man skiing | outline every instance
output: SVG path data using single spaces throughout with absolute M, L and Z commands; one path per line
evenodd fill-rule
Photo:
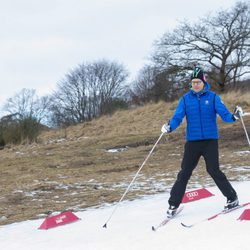
M 181 169 L 173 186 L 170 193 L 169 204 L 169 208 L 167 212 L 167 217 L 172 217 L 176 212 L 181 202 L 186 189 L 187 184 L 192 174 L 192 172 L 197 165 L 200 157 L 203 156 L 206 164 L 206 169 L 222 193 L 227 199 L 225 209 L 231 209 L 239 205 L 239 203 L 236 192 L 229 182 L 224 173 L 220 170 L 219 165 L 218 140 L 219 137 L 216 119 L 218 113 L 224 122 L 232 123 L 239 119 L 243 112 L 241 107 L 237 106 L 233 114 L 229 112 L 227 108 L 223 103 L 218 95 L 209 90 L 210 86 L 206 81 L 204 74 L 201 68 L 195 67 L 191 77 L 190 91 L 183 96 L 181 98 L 173 116 L 168 123 L 164 124 L 161 130 L 164 133 L 169 133 L 175 130 L 181 123 L 185 115 L 187 123 L 186 132 L 186 141 L 183 159 L 181 165 Z

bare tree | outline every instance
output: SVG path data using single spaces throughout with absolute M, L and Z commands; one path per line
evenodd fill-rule
M 49 97 L 38 97 L 35 90 L 31 89 L 23 89 L 18 93 L 7 100 L 3 108 L 4 112 L 7 113 L 5 116 L 0 119 L 0 143 L 3 147 L 5 144 L 12 143 L 16 144 L 23 143 L 28 143 L 36 141 L 37 137 L 44 126 L 40 125 L 42 121 L 47 122 L 47 112 L 49 104 Z
M 109 107 L 115 97 L 116 98 L 121 97 L 124 90 L 125 85 L 124 84 L 128 76 L 127 72 L 123 65 L 113 62 L 109 62 L 105 60 L 94 62 L 88 66 L 88 75 L 90 79 L 89 82 L 89 90 L 92 94 L 93 98 L 93 105 L 95 108 L 95 115 L 105 114 L 109 111 Z
M 121 96 L 128 74 L 124 66 L 115 62 L 110 62 L 106 60 L 102 60 L 91 63 L 84 63 L 79 65 L 74 69 L 70 71 L 58 85 L 57 88 L 52 97 L 52 103 L 51 108 L 53 121 L 56 126 L 74 124 L 90 120 L 103 114 L 108 113 L 113 100 L 117 100 Z
M 3 111 L 9 115 L 14 115 L 19 117 L 19 119 L 29 118 L 33 118 L 37 120 L 39 123 L 46 120 L 47 110 L 49 106 L 49 97 L 47 96 L 42 97 L 38 97 L 35 90 L 33 89 L 29 89 L 23 88 L 20 92 L 16 94 L 12 97 L 7 99 L 7 100 L 3 107 Z
M 216 15 L 211 15 L 201 19 L 195 24 L 191 24 L 187 22 L 183 22 L 172 32 L 166 33 L 156 44 L 156 49 L 152 57 L 155 64 L 161 71 L 167 71 L 177 67 L 181 71 L 186 71 L 191 69 L 195 64 L 201 64 L 209 74 L 210 79 L 219 83 L 222 89 L 230 82 L 235 82 L 240 79 L 243 75 L 250 73 L 250 9 L 249 2 L 237 2 L 235 6 L 231 9 L 218 12 Z
M 52 99 L 50 108 L 52 113 L 52 121 L 55 125 L 59 124 L 63 124 L 68 125 L 76 122 L 80 122 L 85 120 L 86 112 L 87 114 L 86 108 L 87 109 L 85 94 L 86 90 L 86 72 L 84 66 L 81 71 L 77 70 L 69 72 L 62 81 L 58 84 L 57 89 L 54 93 L 51 98 Z
M 135 104 L 148 103 L 146 102 L 152 101 L 156 102 L 160 100 L 171 101 L 175 99 L 185 91 L 188 86 L 186 83 L 189 76 L 185 75 L 179 68 L 176 69 L 172 68 L 168 68 L 168 70 L 160 70 L 159 68 L 147 65 L 142 68 L 139 72 L 138 76 L 134 82 L 130 91 L 130 98 L 132 103 Z
M 149 102 L 151 99 L 152 101 L 152 90 L 155 84 L 154 77 L 155 77 L 154 68 L 150 66 L 144 66 L 139 72 L 137 77 L 134 81 L 132 85 L 132 87 L 130 91 L 130 94 L 132 102 L 137 104 Z

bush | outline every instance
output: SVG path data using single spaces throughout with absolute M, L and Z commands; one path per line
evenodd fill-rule
M 37 140 L 37 138 L 41 129 L 41 125 L 40 124 L 35 118 L 29 117 L 22 119 L 12 119 L 12 117 L 7 117 L 7 119 L 1 119 L 0 126 L 0 147 L 2 146 L 3 147 L 7 144 L 16 144 L 27 143 L 31 143 Z

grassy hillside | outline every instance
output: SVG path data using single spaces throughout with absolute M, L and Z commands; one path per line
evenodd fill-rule
M 162 103 L 150 104 L 125 111 L 119 111 L 111 116 L 105 116 L 87 123 L 81 124 L 63 129 L 51 130 L 40 135 L 38 144 L 8 147 L 0 152 L 1 161 L 0 166 L 1 173 L 0 178 L 1 187 L 0 200 L 0 219 L 3 224 L 30 218 L 36 218 L 54 211 L 61 211 L 67 209 L 79 210 L 92 206 L 98 206 L 118 200 L 151 149 L 160 134 L 161 126 L 171 118 L 178 102 Z M 148 194 L 152 194 L 169 190 L 178 172 L 183 152 L 183 146 L 185 142 L 185 121 L 178 130 L 162 139 L 152 156 L 143 169 L 133 188 L 125 198 L 132 199 Z M 233 180 L 250 179 L 250 158 L 249 147 L 241 123 L 229 124 L 222 123 L 219 118 L 220 133 L 221 169 Z M 240 104 L 246 111 L 250 112 L 250 93 L 232 93 L 221 96 L 231 111 L 236 104 Z M 211 179 L 206 173 L 202 158 L 190 181 L 188 188 L 199 187 L 205 185 L 214 185 Z M 250 116 L 243 118 L 250 134 Z M 116 153 L 107 152 L 112 148 L 125 148 Z

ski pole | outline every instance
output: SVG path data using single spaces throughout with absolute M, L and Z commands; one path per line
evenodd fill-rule
M 240 118 L 245 132 L 246 136 L 249 146 L 250 146 L 250 142 L 248 134 L 244 123 L 242 115 L 240 115 Z
M 140 167 L 137 172 L 128 186 L 126 190 L 123 194 L 119 201 L 116 205 L 107 221 L 106 222 L 103 226 L 105 228 L 107 228 L 107 224 L 110 220 L 118 207 L 121 202 L 124 198 L 127 193 L 135 180 L 141 170 L 151 155 L 155 148 L 158 143 L 161 139 L 164 134 L 163 132 L 159 137 L 158 139 L 151 150 L 146 158 Z

